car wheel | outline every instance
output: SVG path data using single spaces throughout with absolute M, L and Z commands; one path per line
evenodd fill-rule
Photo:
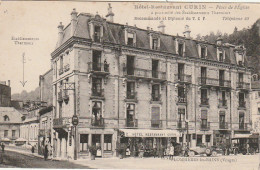
M 193 151 L 189 151 L 188 155 L 191 157 L 195 156 L 195 152 Z
M 210 155 L 211 151 L 210 149 L 206 149 L 205 152 L 207 155 Z
M 217 152 L 216 151 L 212 151 L 212 156 L 216 157 L 217 156 Z
M 243 150 L 242 153 L 244 155 L 246 155 L 247 151 L 245 150 Z

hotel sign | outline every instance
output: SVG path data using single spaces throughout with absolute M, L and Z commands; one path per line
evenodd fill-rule
M 121 129 L 123 130 L 120 130 L 124 132 L 124 136 L 127 137 L 177 137 L 177 133 L 178 135 L 179 133 L 173 130 L 139 130 Z

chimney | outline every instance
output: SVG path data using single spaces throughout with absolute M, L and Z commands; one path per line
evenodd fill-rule
M 58 47 L 61 45 L 63 37 L 63 31 L 64 25 L 63 27 L 62 22 L 60 22 L 60 24 L 58 26 Z
M 10 88 L 10 80 L 8 80 L 8 85 Z
M 165 32 L 165 27 L 166 27 L 163 22 L 164 21 L 160 21 L 160 23 L 158 27 L 156 28 L 158 28 L 160 32 L 164 34 Z
M 111 22 L 113 22 L 113 18 L 114 14 L 112 11 L 112 8 L 110 3 L 108 3 L 108 14 L 106 16 L 107 20 Z
M 183 33 L 184 35 L 184 37 L 189 38 L 190 38 L 190 32 L 191 32 L 189 27 L 190 26 L 186 25 Z
M 73 36 L 76 28 L 77 17 L 78 11 L 77 13 L 75 8 L 74 8 L 71 13 L 71 36 Z
M 217 39 L 216 41 L 217 45 L 222 45 L 223 38 L 222 40 L 221 34 Z

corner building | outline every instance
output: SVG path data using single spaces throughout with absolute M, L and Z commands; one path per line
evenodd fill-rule
M 116 147 L 118 143 L 123 143 L 130 147 L 132 157 L 136 154 L 136 146 L 142 143 L 147 148 L 162 148 L 173 142 L 188 143 L 192 148 L 203 144 L 210 146 L 230 142 L 233 136 L 250 132 L 251 127 L 250 104 L 249 96 L 251 71 L 247 66 L 246 53 L 245 48 L 222 43 L 221 36 L 214 45 L 204 40 L 197 41 L 190 38 L 189 26 L 185 26 L 184 37 L 164 34 L 165 26 L 162 21 L 158 27 L 159 31 L 155 31 L 149 28 L 143 29 L 132 26 L 114 23 L 112 9 L 109 5 L 107 19 L 101 17 L 97 14 L 82 13 L 78 14 L 74 8 L 71 14 L 71 22 L 65 28 L 61 22 L 58 28 L 58 41 L 56 49 L 52 52 L 53 78 L 53 103 L 56 109 L 53 122 L 55 133 L 53 138 L 54 144 L 54 155 L 61 158 L 73 157 L 74 141 L 74 130 L 71 123 L 71 119 L 74 113 L 74 101 L 76 105 L 76 113 L 79 118 L 79 123 L 77 127 L 76 140 L 77 154 L 79 158 L 89 157 L 88 145 L 95 145 L 101 148 L 97 156 L 106 157 L 116 156 Z M 75 83 L 75 90 L 64 90 L 69 88 L 67 83 Z

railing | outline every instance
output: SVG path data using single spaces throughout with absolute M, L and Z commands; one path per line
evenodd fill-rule
M 138 120 L 137 119 L 131 120 L 126 119 L 126 127 L 138 127 Z
M 133 92 L 127 91 L 127 95 L 126 98 L 129 99 L 135 99 L 136 101 L 137 97 L 137 92 Z
M 154 128 L 162 128 L 162 120 L 151 120 L 151 127 Z
M 68 101 L 69 99 L 68 90 L 63 90 L 63 96 L 62 97 L 64 101 Z
M 161 94 L 157 94 L 157 95 L 153 93 L 152 94 L 152 101 L 161 101 Z
M 63 74 L 64 71 L 63 68 L 60 68 L 59 71 L 59 75 Z
M 91 121 L 91 125 L 94 126 L 100 127 L 104 127 L 104 118 L 100 117 L 101 118 L 96 117 L 94 118 L 92 118 Z
M 237 82 L 237 88 L 244 89 L 245 89 L 249 90 L 250 88 L 250 83 L 241 82 Z
M 65 65 L 63 70 L 65 71 L 63 72 L 66 72 L 70 70 L 70 65 L 68 63 L 67 65 Z
M 239 100 L 239 107 L 244 108 L 246 107 L 246 101 L 241 100 L 240 102 Z
M 202 85 L 216 86 L 225 87 L 231 87 L 231 81 L 229 80 L 216 79 L 212 78 L 204 77 L 199 77 L 199 84 Z
M 201 105 L 209 105 L 209 99 L 207 98 L 201 98 Z
M 219 129 L 228 129 L 228 123 L 226 122 L 221 122 L 223 123 L 219 123 Z
M 63 117 L 61 118 L 57 118 L 53 119 L 53 128 L 62 128 L 66 127 L 70 125 L 70 121 L 71 117 Z
M 109 73 L 109 64 L 105 63 L 101 63 L 89 62 L 88 65 L 88 71 L 91 72 L 102 72 Z
M 187 127 L 186 126 L 186 122 L 184 121 L 177 121 L 177 129 L 180 129 L 178 130 L 182 129 L 186 129 Z
M 63 101 L 62 92 L 61 90 L 59 93 L 58 91 L 58 102 L 62 102 Z
M 104 97 L 104 89 L 99 89 L 99 91 L 95 89 L 92 88 L 92 96 L 99 97 Z
M 248 129 L 248 125 L 250 124 L 247 123 L 239 123 L 239 130 L 247 130 Z
M 220 99 L 219 102 L 219 107 L 226 107 L 227 105 L 227 100 L 223 99 L 225 100 Z
M 201 124 L 200 128 L 201 126 L 201 130 L 209 130 L 210 128 L 210 122 L 208 122 L 205 124 L 204 124 L 201 122 L 200 126 Z
M 124 75 L 126 75 L 138 77 L 148 78 L 153 79 L 151 78 L 166 80 L 166 72 L 156 71 L 143 69 L 139 68 L 135 68 L 127 69 L 127 67 L 122 68 L 124 69 Z
M 186 103 L 187 101 L 186 97 L 178 96 L 178 103 Z
M 192 79 L 191 75 L 181 74 L 175 74 L 175 81 L 182 82 L 192 83 L 191 82 L 191 77 Z

